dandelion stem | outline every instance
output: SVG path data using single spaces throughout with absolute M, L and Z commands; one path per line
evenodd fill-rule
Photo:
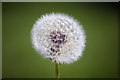
M 56 80 L 59 80 L 60 74 L 59 67 L 59 63 L 55 63 L 55 68 Z

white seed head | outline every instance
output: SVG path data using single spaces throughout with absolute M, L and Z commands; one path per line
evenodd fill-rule
M 80 56 L 82 56 L 82 53 L 84 49 L 85 45 L 85 37 L 86 39 L 85 33 L 81 25 L 73 18 L 67 15 L 58 13 L 51 13 L 53 14 L 48 14 L 44 15 L 36 21 L 36 22 L 33 26 L 33 28 L 31 32 L 31 37 L 33 46 L 39 54 L 40 54 L 46 58 L 48 58 L 54 62 L 61 63 L 68 63 L 68 64 L 73 62 L 79 59 Z

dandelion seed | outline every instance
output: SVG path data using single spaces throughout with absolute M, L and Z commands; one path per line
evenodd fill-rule
M 79 59 L 80 56 L 82 56 L 82 53 L 84 49 L 85 45 L 85 33 L 81 25 L 73 18 L 67 15 L 63 14 L 55 13 L 57 14 L 53 13 L 52 14 L 48 14 L 44 15 L 36 21 L 36 22 L 33 26 L 33 28 L 31 32 L 31 37 L 33 45 L 33 46 L 38 52 L 38 53 L 42 55 L 46 58 L 48 58 L 54 62 L 56 61 L 58 63 L 66 63 L 68 64 L 73 62 Z

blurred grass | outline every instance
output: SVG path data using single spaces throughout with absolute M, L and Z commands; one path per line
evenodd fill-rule
M 31 42 L 30 36 L 31 37 L 30 33 L 31 29 L 37 18 L 42 17 L 40 16 L 47 13 L 56 12 L 64 13 L 68 14 L 78 20 L 83 26 L 86 33 L 87 38 L 86 47 L 82 57 L 77 61 L 71 64 L 64 64 L 60 66 L 61 72 L 61 78 L 114 78 L 118 77 L 118 53 L 117 55 L 118 47 L 118 23 L 117 19 L 118 15 L 117 13 L 117 9 L 114 4 L 114 3 L 65 3 L 57 3 L 53 2 L 55 3 L 3 3 L 3 24 L 2 33 L 3 46 L 2 44 L 3 52 L 3 77 L 6 78 L 52 78 L 55 76 L 54 69 L 54 63 L 53 63 L 47 59 L 43 59 L 32 47 Z

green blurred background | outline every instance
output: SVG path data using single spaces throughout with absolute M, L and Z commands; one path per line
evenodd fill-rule
M 55 64 L 50 61 L 50 60 L 42 58 L 36 51 L 32 48 L 31 39 L 30 40 L 31 35 L 30 33 L 33 25 L 38 18 L 42 15 L 47 13 L 56 12 L 68 14 L 78 20 L 83 26 L 86 33 L 87 39 L 85 51 L 83 52 L 83 56 L 77 61 L 71 64 L 66 64 L 60 65 L 60 73 L 61 73 L 60 77 L 63 78 L 117 78 L 118 76 L 118 52 L 117 54 L 118 48 L 118 19 L 117 8 L 115 3 L 78 3 L 80 2 L 74 3 L 43 3 L 12 3 L 8 3 L 6 2 L 2 4 L 2 10 L 3 8 L 2 17 L 3 24 L 2 31 L 2 42 L 3 40 L 2 48 L 3 52 L 2 56 L 3 60 L 2 67 L 2 74 L 3 78 L 54 78 L 55 73 L 54 66 Z

